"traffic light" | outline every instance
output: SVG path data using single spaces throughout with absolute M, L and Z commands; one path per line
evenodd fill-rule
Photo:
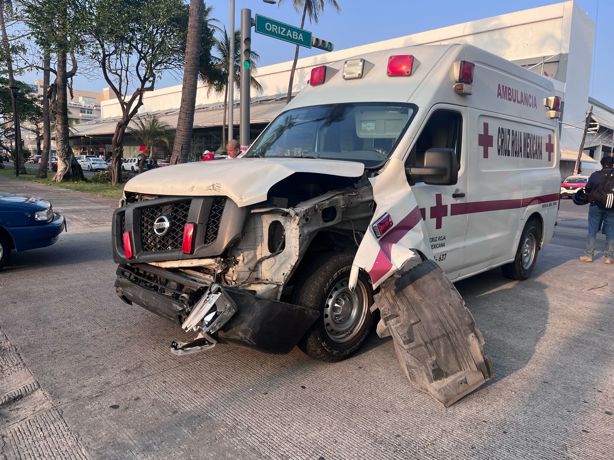
M 248 70 L 251 68 L 251 38 L 248 37 L 243 39 L 242 48 L 243 67 Z
M 321 39 L 316 37 L 312 37 L 312 47 L 320 49 L 327 51 L 333 51 L 334 46 L 332 42 Z
M 600 126 L 599 122 L 594 121 L 589 123 L 589 127 L 587 129 L 587 133 L 596 133 L 599 131 L 600 127 Z

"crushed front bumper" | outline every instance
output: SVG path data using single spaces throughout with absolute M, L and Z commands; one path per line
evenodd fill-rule
M 261 298 L 239 289 L 223 287 L 222 291 L 225 300 L 233 303 L 237 311 L 222 324 L 218 324 L 214 338 L 220 342 L 229 342 L 250 347 L 264 352 L 275 353 L 287 353 L 294 347 L 319 316 L 319 312 L 312 309 L 284 302 Z M 181 324 L 187 317 L 194 306 L 209 291 L 209 284 L 186 276 L 179 272 L 162 269 L 145 264 L 120 265 L 117 270 L 117 277 L 115 285 L 118 296 L 127 303 L 139 305 L 160 316 Z

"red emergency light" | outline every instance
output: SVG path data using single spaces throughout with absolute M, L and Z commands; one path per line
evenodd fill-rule
M 387 76 L 411 76 L 414 62 L 414 55 L 394 55 L 389 57 L 387 67 Z
M 193 239 L 195 228 L 196 227 L 194 223 L 187 223 L 184 225 L 184 229 L 182 243 L 182 252 L 185 254 L 192 254 L 193 250 Z
M 310 78 L 309 82 L 311 86 L 316 86 L 320 85 L 324 83 L 326 78 L 326 72 L 327 66 L 319 66 L 312 69 Z
M 455 64 L 456 75 L 455 75 L 457 83 L 472 84 L 473 82 L 475 64 L 471 62 L 462 60 Z
M 560 111 L 561 105 L 561 98 L 558 96 L 549 96 L 551 97 L 546 97 L 544 100 L 544 104 L 548 109 L 556 111 Z
M 455 84 L 452 86 L 455 92 L 460 95 L 468 95 L 472 94 L 472 85 L 474 77 L 474 72 L 475 64 L 468 61 L 461 60 L 454 63 L 453 70 Z
M 134 256 L 133 248 L 132 247 L 132 242 L 131 233 L 128 231 L 124 232 L 122 236 L 124 250 L 126 259 L 132 259 Z
M 385 235 L 393 226 L 393 222 L 391 216 L 387 213 L 386 213 L 376 221 L 372 226 L 375 235 L 378 239 Z
M 552 96 L 544 98 L 544 106 L 549 109 L 547 113 L 548 118 L 555 119 L 560 117 L 560 114 L 562 102 L 560 96 Z

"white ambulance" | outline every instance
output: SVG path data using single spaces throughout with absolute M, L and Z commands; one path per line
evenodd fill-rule
M 193 341 L 172 344 L 176 353 L 205 349 L 219 342 L 235 342 L 269 352 L 286 352 L 297 344 L 309 355 L 329 362 L 346 358 L 360 347 L 372 327 L 373 294 L 381 284 L 411 259 L 434 259 L 453 282 L 499 266 L 509 278 L 524 279 L 532 273 L 540 248 L 552 238 L 559 201 L 558 117 L 561 103 L 550 80 L 468 44 L 409 47 L 359 56 L 312 69 L 309 84 L 266 128 L 241 159 L 182 165 L 145 172 L 127 183 L 122 207 L 116 211 L 114 221 L 114 256 L 118 265 L 116 291 L 126 303 L 135 303 L 181 324 L 185 331 L 198 333 Z

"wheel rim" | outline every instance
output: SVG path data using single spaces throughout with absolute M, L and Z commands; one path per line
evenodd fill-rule
M 0 262 L 2 261 L 4 253 L 4 246 L 0 240 Z
M 529 233 L 526 238 L 523 244 L 522 249 L 521 258 L 522 268 L 526 270 L 531 267 L 535 259 L 537 247 L 537 241 L 535 237 L 532 233 Z
M 360 279 L 354 291 L 349 290 L 349 278 L 345 277 L 336 282 L 328 293 L 323 313 L 324 317 L 324 324 L 327 335 L 334 341 L 338 343 L 343 343 L 351 340 L 358 334 L 364 323 L 368 310 L 368 303 L 366 290 Z

